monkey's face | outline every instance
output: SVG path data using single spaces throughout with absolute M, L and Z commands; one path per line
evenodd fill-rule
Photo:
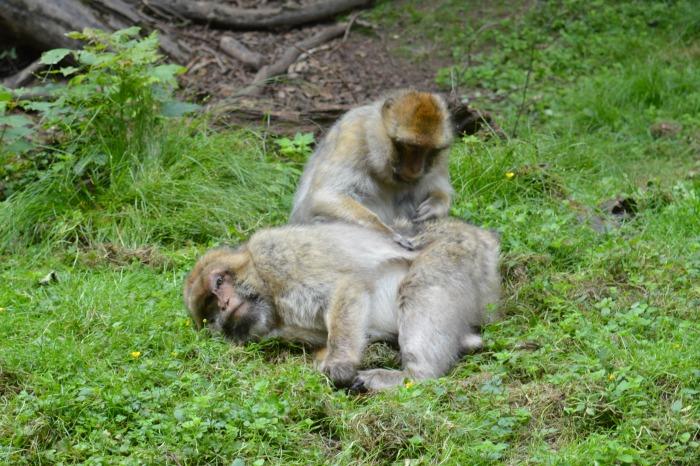
M 241 284 L 237 283 L 234 276 L 228 270 L 214 270 L 207 275 L 207 282 L 209 295 L 203 304 L 204 308 L 200 314 L 207 321 L 203 321 L 212 332 L 222 334 L 236 343 L 240 344 L 263 337 L 272 330 L 272 309 L 264 300 Z
M 395 150 L 392 162 L 393 175 L 395 180 L 407 183 L 414 183 L 421 179 L 431 168 L 442 149 L 429 146 L 425 146 L 398 141 L 394 141 L 394 146 Z

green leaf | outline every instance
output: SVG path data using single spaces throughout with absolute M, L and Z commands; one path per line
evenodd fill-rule
M 97 55 L 93 53 L 88 51 L 83 50 L 78 52 L 77 57 L 79 62 L 83 64 L 90 65 L 94 65 L 97 61 Z
M 683 406 L 681 401 L 680 399 L 674 401 L 671 406 L 671 411 L 674 413 L 676 413 L 680 412 Z
M 21 107 L 26 110 L 35 111 L 43 113 L 47 111 L 53 107 L 55 103 L 51 102 L 27 101 L 20 103 Z
M 71 51 L 70 49 L 62 48 L 54 49 L 43 53 L 41 57 L 41 63 L 49 65 L 55 64 L 59 62 L 68 55 Z
M 80 70 L 79 68 L 71 66 L 67 67 L 63 67 L 59 69 L 59 72 L 63 74 L 63 76 L 68 76 Z
M 0 86 L 0 102 L 8 102 L 12 100 L 13 95 L 11 91 L 2 86 Z
M 132 26 L 132 27 L 120 30 L 113 33 L 112 37 L 117 41 L 121 41 L 127 38 L 137 37 L 140 31 L 140 27 L 136 26 Z
M 66 37 L 76 40 L 86 40 L 87 38 L 86 34 L 84 32 L 72 31 L 73 32 L 65 33 Z
M 621 462 L 630 464 L 635 462 L 635 458 L 631 455 L 627 454 L 621 454 L 623 455 L 619 455 L 617 459 Z
M 314 136 L 313 133 L 309 132 L 307 133 L 297 133 L 294 138 L 294 142 L 300 145 L 302 145 L 306 146 L 312 144 L 314 140 Z
M 200 110 L 202 106 L 192 103 L 185 102 L 174 100 L 166 102 L 162 105 L 161 112 L 163 116 L 170 117 L 177 117 Z
M 175 80 L 175 76 L 184 73 L 187 69 L 179 65 L 173 64 L 166 64 L 164 65 L 160 65 L 154 68 L 150 73 L 150 75 L 156 78 L 160 82 L 166 83 L 174 86 L 177 84 Z
M 8 115 L 0 118 L 0 125 L 4 125 L 15 128 L 25 126 L 32 125 L 32 120 L 22 115 Z

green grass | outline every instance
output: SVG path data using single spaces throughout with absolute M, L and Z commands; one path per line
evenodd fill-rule
M 463 138 L 453 149 L 451 171 L 456 193 L 453 214 L 502 232 L 505 319 L 485 329 L 486 351 L 465 358 L 447 377 L 372 396 L 354 397 L 332 389 L 301 347 L 272 342 L 239 348 L 192 330 L 181 301 L 181 280 L 200 252 L 218 240 L 243 238 L 256 228 L 284 221 L 299 165 L 281 161 L 255 133 L 174 124 L 157 139 L 158 158 L 95 205 L 77 212 L 80 235 L 48 235 L 38 244 L 3 252 L 0 272 L 0 463 L 177 464 L 594 464 L 698 464 L 700 460 L 700 60 L 700 16 L 691 2 L 565 2 L 546 2 L 547 14 L 505 16 L 500 2 L 474 20 L 495 24 L 472 39 L 471 53 L 481 52 L 481 70 L 466 71 L 464 84 L 484 89 L 479 105 L 492 110 L 507 133 L 511 131 L 520 108 L 528 57 L 516 58 L 518 30 L 540 43 L 516 138 Z M 411 21 L 417 32 L 445 44 L 458 65 L 466 59 L 456 20 L 437 33 L 429 27 L 463 2 L 444 0 L 436 8 L 411 0 L 389 20 Z M 616 195 L 636 200 L 637 215 L 621 222 L 598 207 Z M 660 121 L 674 121 L 682 127 L 678 133 L 655 139 L 649 127 Z M 36 283 L 52 269 L 60 281 L 43 287 Z M 7 202 L 1 216 L 18 215 Z M 504 92 L 513 84 L 517 91 L 503 99 Z M 476 21 L 463 35 L 480 29 Z

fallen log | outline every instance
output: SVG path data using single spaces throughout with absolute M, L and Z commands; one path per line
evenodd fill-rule
M 296 132 L 313 132 L 318 134 L 326 129 L 343 114 L 350 110 L 351 106 L 341 105 L 333 105 L 311 106 L 302 110 L 278 109 L 275 101 L 255 98 L 220 102 L 210 105 L 207 109 L 220 120 L 232 124 L 245 124 L 265 122 L 268 126 L 269 130 L 277 134 L 292 134 Z
M 89 3 L 90 7 L 78 0 L 0 0 L 0 26 L 14 36 L 20 38 L 40 50 L 46 50 L 54 48 L 77 48 L 81 44 L 77 41 L 66 37 L 66 33 L 73 31 L 81 31 L 86 28 L 93 28 L 108 31 L 125 28 L 137 24 L 145 27 L 149 25 L 146 17 L 123 0 L 95 0 Z M 176 61 L 181 63 L 186 61 L 186 55 L 174 41 L 166 33 L 161 35 L 161 48 Z
M 79 31 L 86 27 L 105 29 L 105 25 L 94 13 L 90 8 L 75 0 L 0 0 L 0 22 L 6 29 L 16 36 L 25 39 L 36 47 L 42 50 L 53 48 L 74 48 L 78 46 L 78 42 L 65 36 L 65 33 L 72 31 Z
M 252 9 L 235 7 L 210 0 L 144 0 L 145 4 L 156 8 L 161 12 L 171 12 L 177 16 L 186 18 L 199 23 L 209 24 L 215 27 L 237 30 L 261 30 L 291 28 L 306 24 L 319 22 L 333 18 L 339 14 L 358 8 L 368 6 L 373 0 L 328 0 L 298 7 L 256 8 Z

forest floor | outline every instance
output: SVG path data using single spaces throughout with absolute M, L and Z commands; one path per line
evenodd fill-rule
M 533 464 L 700 464 L 700 11 L 693 2 L 586 1 L 546 2 L 409 1 L 380 3 L 362 17 L 380 30 L 355 31 L 306 59 L 297 76 L 287 77 L 267 89 L 264 97 L 283 110 L 324 102 L 354 105 L 405 83 L 455 93 L 493 114 L 505 137 L 483 133 L 458 139 L 449 157 L 455 200 L 450 214 L 502 232 L 503 319 L 484 328 L 485 351 L 464 357 L 448 376 L 373 395 L 355 396 L 334 389 L 314 368 L 306 348 L 274 341 L 238 347 L 193 330 L 181 299 L 182 280 L 200 253 L 217 243 L 241 241 L 257 229 L 285 223 L 295 186 L 313 140 L 303 136 L 279 137 L 269 128 L 214 125 L 208 115 L 173 118 L 154 117 L 127 91 L 107 104 L 79 82 L 69 97 L 82 105 L 61 108 L 65 125 L 42 129 L 42 143 L 23 153 L 9 145 L 0 150 L 0 168 L 7 197 L 0 206 L 0 463 L 12 464 Z M 214 60 L 183 76 L 183 96 L 218 98 L 249 81 L 250 75 Z M 125 68 L 132 95 L 153 97 L 136 84 L 163 76 L 145 65 L 139 72 Z M 396 352 L 379 344 L 371 348 L 364 365 L 396 366 Z M 125 54 L 130 64 L 144 53 L 133 43 Z M 132 157 L 105 173 L 118 154 Z M 112 79 L 94 68 L 87 78 Z M 191 35 L 208 38 L 209 30 L 193 28 Z

